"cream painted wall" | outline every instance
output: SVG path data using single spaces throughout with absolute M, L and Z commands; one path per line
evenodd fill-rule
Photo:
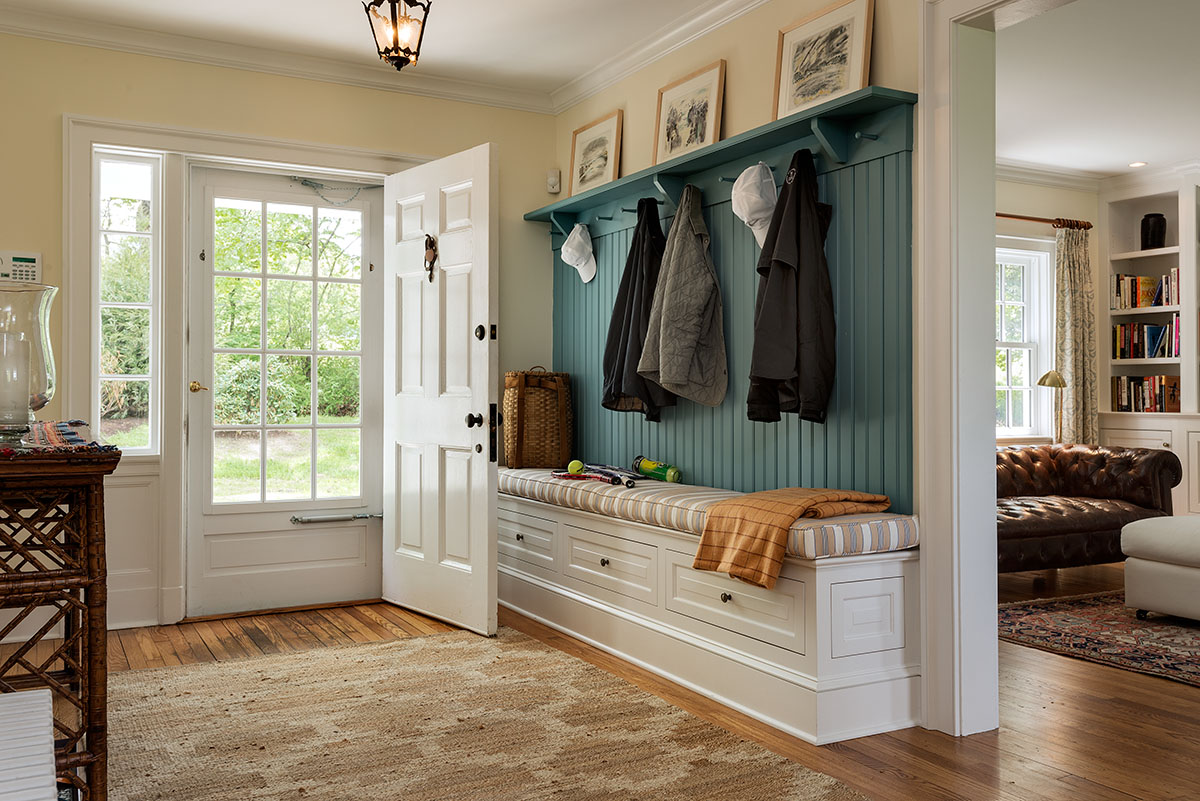
M 1001 212 L 1050 218 L 1059 217 L 1089 221 L 1097 225 L 1099 218 L 1099 204 L 1098 193 L 1025 183 L 996 181 L 996 211 Z M 996 218 L 996 230 L 998 235 L 1053 238 L 1055 229 L 1045 224 Z M 1100 280 L 1097 250 L 1099 242 L 1100 230 L 1094 227 L 1090 232 L 1089 249 L 1094 279 L 1098 288 L 1105 286 Z
M 521 215 L 554 199 L 544 191 L 545 171 L 552 165 L 555 125 L 551 116 L 210 66 L 0 34 L 0 105 L 5 117 L 0 138 L 0 248 L 42 252 L 45 282 L 62 286 L 62 116 L 71 114 L 437 157 L 489 141 L 499 144 L 501 201 L 500 358 L 502 371 L 549 363 L 552 295 L 545 230 L 521 221 Z M 62 351 L 62 300 L 58 300 L 53 320 L 55 352 Z M 49 419 L 61 415 L 57 398 L 42 414 Z
M 830 0 L 772 0 L 663 58 L 556 116 L 557 161 L 564 172 L 564 187 L 569 186 L 568 178 L 572 131 L 618 108 L 624 108 L 624 119 L 621 175 L 628 175 L 652 165 L 658 88 L 724 57 L 727 62 L 722 139 L 749 130 L 772 120 L 778 30 L 829 5 Z M 871 70 L 868 83 L 915 92 L 918 86 L 918 25 L 920 5 L 919 0 L 875 0 Z

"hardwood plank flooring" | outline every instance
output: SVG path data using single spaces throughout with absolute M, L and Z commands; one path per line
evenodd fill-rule
M 820 747 L 809 745 L 635 666 L 509 610 L 501 609 L 500 623 L 598 666 L 696 715 L 793 760 L 838 778 L 877 801 L 1181 801 L 1200 797 L 1195 777 L 1200 767 L 1200 688 L 1000 642 L 1001 729 L 961 739 L 922 729 L 912 729 Z M 109 633 L 111 671 L 172 664 L 217 661 L 424 635 L 454 630 L 443 623 L 379 601 L 335 608 L 309 609 L 187 622 L 172 626 Z M 1123 587 L 1122 565 L 1001 575 L 998 592 L 1002 602 L 1104 591 Z

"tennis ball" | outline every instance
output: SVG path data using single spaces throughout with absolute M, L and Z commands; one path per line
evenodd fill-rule
M 567 467 L 568 472 L 572 474 L 579 474 L 583 472 L 584 468 L 584 463 L 579 460 L 572 460 Z

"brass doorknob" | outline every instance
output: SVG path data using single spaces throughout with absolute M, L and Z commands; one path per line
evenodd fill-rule
M 200 384 L 200 382 L 194 380 L 190 382 L 189 387 L 190 392 L 195 393 L 202 391 L 209 391 L 209 388 Z

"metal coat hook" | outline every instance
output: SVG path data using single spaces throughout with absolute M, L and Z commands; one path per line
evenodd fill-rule
M 426 248 L 424 256 L 424 267 L 428 274 L 428 280 L 431 284 L 434 279 L 434 269 L 438 256 L 437 243 L 435 238 L 431 235 L 427 233 L 425 244 Z
M 857 140 L 867 139 L 870 140 L 878 140 L 879 136 L 878 134 L 870 133 L 866 133 L 861 131 L 855 132 L 854 138 Z
M 624 213 L 631 214 L 636 214 L 637 210 L 635 209 L 623 208 L 620 210 Z
M 609 221 L 613 220 L 613 216 L 609 215 L 610 216 L 605 216 L 597 215 L 596 220 Z

